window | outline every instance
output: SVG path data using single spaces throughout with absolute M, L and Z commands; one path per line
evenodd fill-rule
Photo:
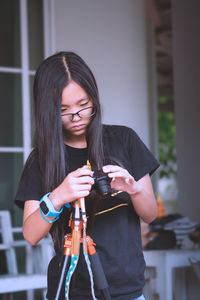
M 49 31 L 50 9 L 51 1 L 43 0 L 0 0 L 0 18 L 1 22 L 0 31 L 1 42 L 0 51 L 0 162 L 1 166 L 0 171 L 0 209 L 8 209 L 12 211 L 15 225 L 18 225 L 19 216 L 20 212 L 13 204 L 13 202 L 23 165 L 27 158 L 32 148 L 32 133 L 33 124 L 31 116 L 32 112 L 31 105 L 33 76 L 38 65 L 49 52 L 50 46 L 49 39 L 47 38 Z

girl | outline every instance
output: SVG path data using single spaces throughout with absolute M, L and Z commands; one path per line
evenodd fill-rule
M 98 91 L 95 79 L 91 71 L 86 64 L 77 54 L 70 52 L 59 52 L 44 60 L 35 74 L 34 87 L 35 131 L 34 148 L 27 161 L 20 181 L 15 201 L 18 206 L 24 208 L 23 229 L 24 238 L 32 245 L 36 245 L 50 230 L 54 244 L 56 254 L 49 264 L 48 273 L 48 286 L 47 299 L 55 299 L 63 253 L 64 236 L 70 229 L 68 225 L 71 208 L 69 204 L 83 196 L 85 199 L 88 222 L 87 232 L 92 238 L 96 244 L 96 249 L 100 257 L 109 286 L 111 297 L 115 300 L 124 300 L 143 299 L 142 292 L 144 284 L 144 274 L 145 264 L 141 247 L 140 218 L 148 223 L 153 221 L 157 214 L 157 208 L 150 177 L 159 164 L 134 131 L 124 126 L 102 125 Z M 70 300 L 85 300 L 92 299 L 88 271 L 82 255 L 80 255 L 74 278 L 74 282 L 70 289 Z M 111 188 L 121 192 L 113 196 L 102 197 L 95 191 L 93 174 L 94 170 L 102 170 L 111 180 Z M 98 299 L 102 299 L 100 292 L 96 289 L 95 294 Z M 91 165 L 91 170 L 85 165 L 88 159 Z M 61 299 L 65 299 L 63 294 Z

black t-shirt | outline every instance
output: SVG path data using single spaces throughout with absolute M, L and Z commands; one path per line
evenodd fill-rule
M 141 245 L 141 240 L 140 223 L 139 218 L 135 212 L 130 198 L 128 194 L 124 192 L 114 197 L 107 198 L 102 200 L 99 213 L 96 216 L 93 226 L 86 231 L 92 238 L 96 244 L 96 250 L 99 254 L 108 283 L 112 299 L 119 300 L 131 300 L 141 295 L 144 284 L 144 273 L 145 265 Z M 141 140 L 133 130 L 124 126 L 103 125 L 103 138 L 105 161 L 109 163 L 110 161 L 119 162 L 137 181 L 149 173 L 150 175 L 158 168 L 159 164 Z M 26 200 L 40 200 L 42 196 L 41 187 L 41 179 L 38 160 L 36 156 L 32 161 L 31 165 L 27 167 L 20 181 L 18 191 L 14 202 L 21 208 Z M 89 275 L 82 255 L 81 253 L 70 295 L 70 300 L 87 300 L 91 299 Z M 48 273 L 48 288 L 47 299 L 54 299 L 59 280 L 60 266 L 62 255 L 58 252 L 49 264 Z M 74 170 L 86 164 L 87 158 L 87 149 L 78 149 L 66 146 L 66 153 L 69 158 L 69 167 L 70 171 Z M 95 290 L 96 298 L 102 299 L 99 291 Z

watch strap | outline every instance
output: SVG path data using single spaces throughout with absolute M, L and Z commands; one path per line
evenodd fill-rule
M 49 198 L 48 196 L 52 193 L 48 193 L 46 194 L 41 198 L 40 203 L 40 208 L 45 217 L 55 217 L 59 216 L 62 211 L 63 211 L 63 207 L 58 211 L 54 208 L 53 204 Z

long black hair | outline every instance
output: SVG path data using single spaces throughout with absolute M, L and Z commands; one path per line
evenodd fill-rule
M 103 151 L 102 134 L 101 111 L 99 100 L 99 95 L 96 81 L 90 69 L 80 56 L 72 52 L 59 52 L 44 60 L 38 68 L 35 76 L 33 89 L 34 99 L 35 123 L 34 148 L 38 155 L 42 184 L 42 193 L 45 194 L 52 191 L 62 182 L 66 175 L 66 169 L 67 163 L 65 160 L 65 155 L 61 117 L 61 99 L 63 89 L 73 80 L 84 89 L 88 96 L 92 101 L 96 113 L 88 126 L 86 132 L 86 138 L 88 150 L 88 157 L 93 170 L 102 168 L 103 162 Z M 51 232 L 55 243 L 58 242 L 59 227 L 62 219 L 54 223 Z

